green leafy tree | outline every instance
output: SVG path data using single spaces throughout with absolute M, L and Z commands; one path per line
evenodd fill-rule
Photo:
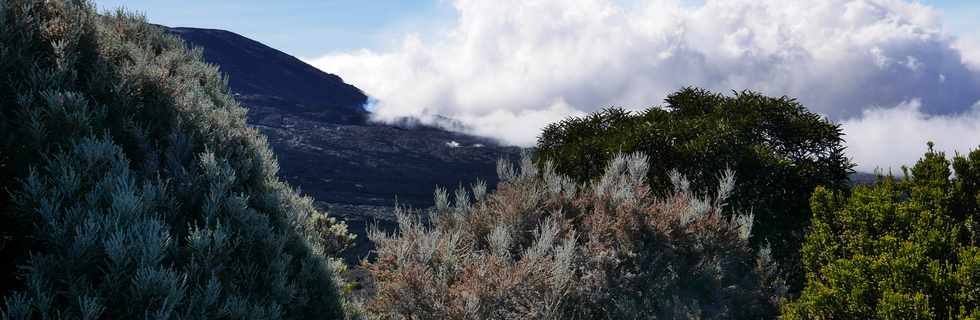
M 264 137 L 245 124 L 245 110 L 234 101 L 216 67 L 202 62 L 200 50 L 188 50 L 184 42 L 135 16 L 121 12 L 97 14 L 90 2 L 75 0 L 13 0 L 0 2 L 0 192 L 0 250 L 4 299 L 0 312 L 3 319 L 207 319 L 214 318 L 283 319 L 341 318 L 341 302 L 326 256 L 342 249 L 351 240 L 345 226 L 317 211 L 309 198 L 302 197 L 276 177 L 278 167 Z
M 740 178 L 729 201 L 735 212 L 753 212 L 754 218 L 752 240 L 755 249 L 770 245 L 777 260 L 781 262 L 789 282 L 797 290 L 802 287 L 803 280 L 798 251 L 810 216 L 808 200 L 815 187 L 824 186 L 833 190 L 848 189 L 848 178 L 853 166 L 845 156 L 840 127 L 809 111 L 796 101 L 785 97 L 773 98 L 750 92 L 740 92 L 730 97 L 694 88 L 685 88 L 667 97 L 665 105 L 634 113 L 615 108 L 608 109 L 580 118 L 571 118 L 549 125 L 539 137 L 537 149 L 539 160 L 553 161 L 558 171 L 584 183 L 601 175 L 606 162 L 619 152 L 642 152 L 650 157 L 651 169 L 648 174 L 648 180 L 653 190 L 665 192 L 671 189 L 669 170 L 675 169 L 691 179 L 692 184 L 696 189 L 711 190 L 716 173 L 730 168 Z
M 814 216 L 811 229 L 802 248 L 807 280 L 802 296 L 784 308 L 786 319 L 921 319 L 980 318 L 980 249 L 977 245 L 979 191 L 975 188 L 980 181 L 980 151 L 974 151 L 966 156 L 957 155 L 952 162 L 956 177 L 951 179 L 950 162 L 943 153 L 933 151 L 931 143 L 929 150 L 911 170 L 906 170 L 904 180 L 884 176 L 875 186 L 857 188 L 849 195 L 820 188 L 814 192 L 811 203 Z

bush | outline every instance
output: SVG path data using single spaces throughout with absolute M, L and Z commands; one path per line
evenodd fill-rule
M 645 181 L 648 168 L 646 156 L 618 156 L 610 162 L 600 180 L 583 186 L 555 173 L 550 165 L 539 171 L 526 155 L 518 171 L 503 160 L 497 168 L 502 181 L 495 192 L 488 194 L 484 184 L 457 190 L 452 205 L 445 190 L 436 191 L 436 205 L 425 222 L 402 210 L 398 214 L 399 234 L 393 235 L 374 230 L 368 234 L 376 245 L 377 261 L 365 265 L 374 279 L 375 293 L 366 304 L 367 312 L 381 318 L 410 319 L 480 319 L 705 318 L 758 318 L 774 316 L 785 291 L 766 252 L 756 257 L 746 241 L 751 227 L 751 216 L 721 214 L 734 183 L 731 173 L 723 176 L 715 198 L 699 196 L 679 174 L 671 175 L 675 190 L 664 197 L 654 197 Z
M 351 240 L 344 225 L 328 218 L 276 177 L 277 165 L 264 137 L 245 124 L 245 110 L 232 99 L 216 67 L 202 63 L 200 50 L 188 50 L 182 41 L 137 17 L 121 12 L 99 15 L 87 1 L 12 0 L 0 2 L 0 138 L 0 197 L 4 304 L 0 312 L 4 319 L 78 318 L 82 319 L 179 318 L 336 318 L 342 316 L 341 304 L 325 255 L 338 252 Z
M 885 176 L 873 187 L 857 187 L 850 196 L 820 188 L 812 196 L 813 224 L 803 246 L 807 283 L 800 299 L 787 305 L 783 313 L 787 319 L 883 319 L 916 318 L 921 319 L 980 318 L 980 249 L 977 238 L 980 197 L 977 187 L 980 180 L 980 151 L 973 151 L 967 156 L 956 156 L 952 163 L 956 178 L 951 178 L 950 163 L 943 153 L 933 151 L 931 145 L 929 150 L 902 180 Z
M 735 212 L 752 212 L 754 216 L 753 233 L 750 240 L 756 249 L 771 245 L 774 257 L 779 261 L 795 292 L 802 288 L 803 278 L 798 251 L 811 215 L 807 201 L 815 187 L 822 186 L 835 190 L 846 190 L 853 166 L 845 156 L 840 127 L 809 111 L 793 99 L 768 97 L 752 92 L 741 92 L 729 97 L 693 88 L 686 88 L 668 96 L 665 106 L 652 108 L 636 113 L 614 108 L 601 111 L 582 118 L 571 118 L 549 125 L 539 137 L 537 148 L 540 160 L 553 161 L 558 172 L 568 175 L 581 183 L 601 177 L 603 165 L 619 152 L 640 152 L 649 155 L 652 169 L 646 176 L 654 191 L 669 192 L 671 187 L 670 170 L 675 169 L 689 178 L 696 189 L 711 190 L 714 186 L 714 173 L 731 168 L 740 178 L 729 200 Z

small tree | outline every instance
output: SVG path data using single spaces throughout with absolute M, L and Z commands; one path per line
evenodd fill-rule
M 859 187 L 849 196 L 821 188 L 814 192 L 811 202 L 814 215 L 813 224 L 803 247 L 803 256 L 808 279 L 801 298 L 785 307 L 784 316 L 789 319 L 891 319 L 980 318 L 980 249 L 977 245 L 979 191 L 975 188 L 980 181 L 980 151 L 973 151 L 967 156 L 956 156 L 953 161 L 956 177 L 951 179 L 950 164 L 943 153 L 933 151 L 931 143 L 929 150 L 905 176 L 903 180 L 885 176 L 873 187 Z
M 502 161 L 498 170 L 501 182 L 495 192 L 488 194 L 482 184 L 474 185 L 470 191 L 458 189 L 452 204 L 446 191 L 436 191 L 436 205 L 427 223 L 403 212 L 398 213 L 399 233 L 395 236 L 374 230 L 369 234 L 377 247 L 377 262 L 367 263 L 377 291 L 367 304 L 367 311 L 382 318 L 431 319 L 483 319 L 706 318 L 764 318 L 774 316 L 784 291 L 768 255 L 755 256 L 748 245 L 751 216 L 722 216 L 725 200 L 735 186 L 732 174 L 723 175 L 716 197 L 699 196 L 679 174 L 673 174 L 674 190 L 661 197 L 654 196 L 645 181 L 648 168 L 646 156 L 633 155 L 614 157 L 599 180 L 583 186 L 555 173 L 550 165 L 539 171 L 526 156 L 519 170 Z
M 807 201 L 815 187 L 823 186 L 832 190 L 848 189 L 848 178 L 853 166 L 845 156 L 842 136 L 840 127 L 809 111 L 796 101 L 787 97 L 773 98 L 750 92 L 740 92 L 731 97 L 693 88 L 686 88 L 668 96 L 665 105 L 636 113 L 614 108 L 601 111 L 582 118 L 571 118 L 549 125 L 540 136 L 537 144 L 539 161 L 554 161 L 557 171 L 583 183 L 600 177 L 605 163 L 619 152 L 641 152 L 649 156 L 651 167 L 647 177 L 652 189 L 664 194 L 671 190 L 670 169 L 689 177 L 694 188 L 711 191 L 715 187 L 713 174 L 731 168 L 740 178 L 728 200 L 735 212 L 752 212 L 754 216 L 752 243 L 756 249 L 771 246 L 789 281 L 796 290 L 802 289 L 803 277 L 798 251 L 811 215 Z

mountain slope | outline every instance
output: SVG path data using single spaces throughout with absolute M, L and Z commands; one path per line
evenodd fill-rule
M 439 186 L 451 189 L 483 180 L 491 188 L 496 185 L 496 161 L 501 158 L 516 159 L 519 155 L 519 148 L 500 146 L 492 140 L 420 125 L 409 120 L 399 125 L 378 124 L 367 121 L 370 114 L 362 109 L 366 97 L 360 90 L 291 56 L 252 40 L 227 31 L 189 28 L 168 28 L 170 32 L 179 35 L 192 45 L 201 48 L 205 61 L 217 65 L 229 78 L 230 88 L 239 102 L 248 109 L 248 122 L 267 136 L 280 165 L 279 175 L 303 192 L 312 196 L 332 213 L 345 219 L 351 231 L 360 235 L 354 249 L 348 252 L 348 257 L 357 258 L 366 254 L 370 247 L 365 233 L 368 225 L 392 226 L 394 219 L 391 212 L 396 204 L 422 208 L 432 206 L 434 189 Z
M 367 101 L 367 96 L 359 89 L 342 81 L 338 76 L 322 72 L 294 57 L 232 32 L 222 30 L 191 28 L 168 28 L 170 32 L 180 36 L 191 45 L 203 48 L 204 60 L 220 66 L 222 72 L 229 76 L 229 87 L 239 101 L 255 107 L 272 107 L 282 112 L 303 113 L 309 117 L 317 117 L 327 121 L 347 123 L 361 123 L 365 118 L 363 106 Z

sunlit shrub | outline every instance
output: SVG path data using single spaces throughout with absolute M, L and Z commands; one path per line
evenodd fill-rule
M 786 319 L 921 319 L 980 318 L 980 248 L 977 235 L 980 198 L 980 151 L 974 151 L 967 155 L 957 155 L 951 163 L 943 153 L 935 151 L 931 148 L 903 178 L 884 177 L 874 186 L 856 188 L 850 196 L 820 188 L 814 193 L 811 203 L 814 213 L 812 226 L 803 247 L 804 264 L 807 274 L 807 282 L 801 298 L 785 306 L 784 315 Z M 955 177 L 949 168 L 955 168 Z

